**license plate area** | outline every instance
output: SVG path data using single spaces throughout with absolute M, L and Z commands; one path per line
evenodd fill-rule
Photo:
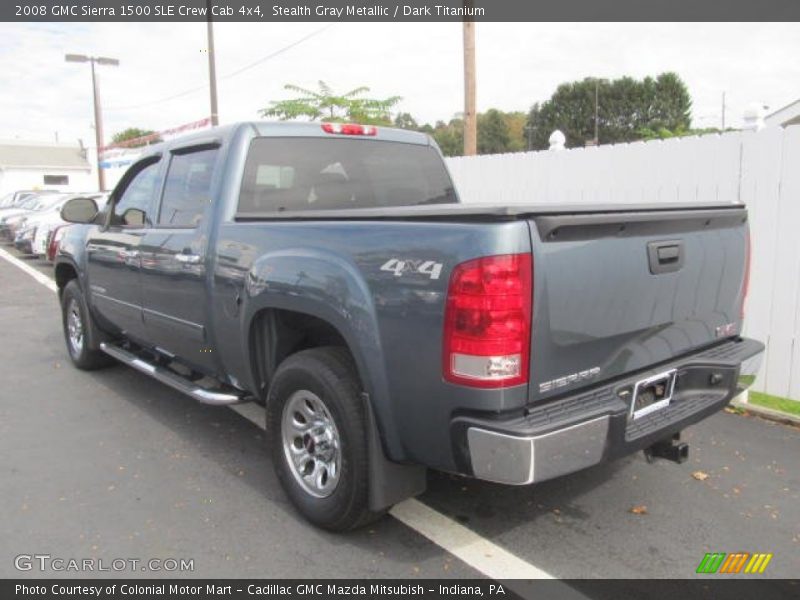
M 635 385 L 630 409 L 629 418 L 635 420 L 665 408 L 670 404 L 674 391 L 676 376 L 676 368 L 638 381 Z

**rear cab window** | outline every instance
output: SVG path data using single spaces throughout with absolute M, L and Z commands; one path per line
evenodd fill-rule
M 367 208 L 457 203 L 452 183 L 439 153 L 431 146 L 388 141 L 313 137 L 259 137 L 252 141 L 246 161 L 238 208 L 239 214 L 291 211 Z

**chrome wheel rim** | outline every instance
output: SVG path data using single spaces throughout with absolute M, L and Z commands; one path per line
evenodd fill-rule
M 84 340 L 84 333 L 81 316 L 78 304 L 75 300 L 71 300 L 68 306 L 67 315 L 67 321 L 68 339 L 73 355 L 79 355 L 82 351 Z
M 298 390 L 291 395 L 284 406 L 282 417 L 282 439 L 285 459 L 295 479 L 305 492 L 316 498 L 322 498 L 332 495 L 339 481 L 341 466 L 341 443 L 338 430 L 324 402 L 315 394 L 308 390 Z

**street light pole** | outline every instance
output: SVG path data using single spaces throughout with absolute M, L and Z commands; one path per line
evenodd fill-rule
M 104 174 L 101 164 L 101 150 L 104 144 L 102 117 L 99 88 L 95 71 L 95 63 L 100 65 L 115 66 L 119 66 L 119 60 L 113 58 L 88 56 L 75 54 L 67 54 L 64 59 L 68 62 L 77 62 L 82 63 L 89 62 L 91 67 L 93 94 L 96 146 L 96 154 L 98 177 L 98 185 L 100 191 L 105 191 L 105 181 Z
M 207 0 L 208 15 L 207 26 L 208 58 L 210 90 L 211 125 L 215 128 L 218 124 L 218 111 L 217 88 L 216 77 L 215 54 L 213 30 L 213 23 L 211 13 L 211 0 Z
M 101 112 L 100 99 L 95 70 L 95 62 L 93 59 L 90 61 L 92 78 L 95 130 L 96 144 L 97 152 L 96 156 L 97 160 L 98 180 L 99 191 L 105 191 L 105 183 L 104 170 L 101 166 L 101 150 L 104 138 Z

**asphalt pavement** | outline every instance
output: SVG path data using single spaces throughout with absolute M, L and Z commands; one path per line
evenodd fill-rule
M 465 562 L 391 516 L 358 532 L 335 535 L 315 529 L 295 513 L 278 484 L 266 452 L 263 428 L 226 407 L 204 406 L 122 365 L 87 374 L 70 365 L 62 337 L 59 308 L 54 294 L 17 267 L 0 258 L 0 452 L 3 458 L 0 468 L 0 577 L 27 576 L 13 566 L 19 554 L 44 554 L 65 558 L 156 558 L 193 559 L 193 572 L 123 571 L 120 576 L 252 577 L 457 578 L 482 576 L 480 561 Z M 429 490 L 418 500 L 531 565 L 560 578 L 692 577 L 705 552 L 770 552 L 774 555 L 763 577 L 792 577 L 800 571 L 800 428 L 722 412 L 683 432 L 690 445 L 690 461 L 682 466 L 660 460 L 650 466 L 640 454 L 552 481 L 529 487 L 506 487 L 438 473 L 429 474 Z M 51 276 L 52 268 L 41 261 L 26 259 L 26 263 Z M 77 576 L 81 573 L 31 571 L 30 576 Z

